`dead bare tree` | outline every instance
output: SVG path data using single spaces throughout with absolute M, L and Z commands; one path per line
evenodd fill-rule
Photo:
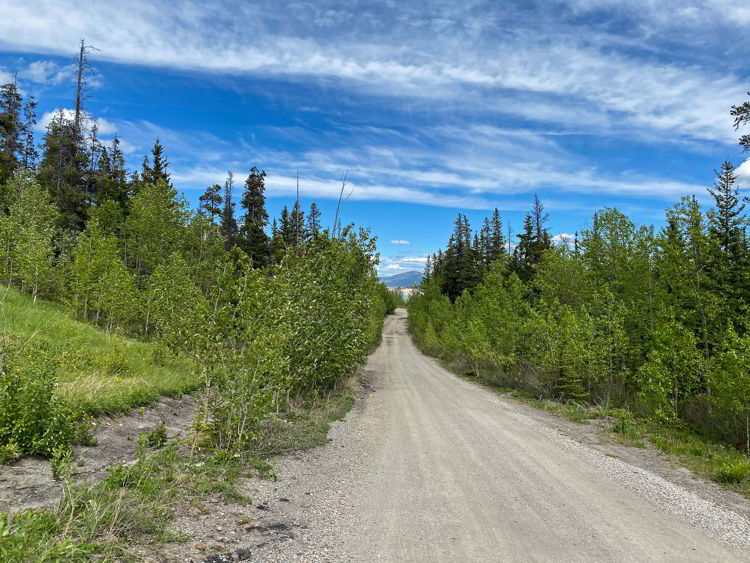
M 508 236 L 507 240 L 508 244 L 508 256 L 511 256 L 512 254 L 511 240 L 512 234 L 512 229 L 510 223 L 508 225 Z
M 342 183 L 338 201 L 334 220 L 332 230 L 332 237 L 339 238 L 340 234 L 340 211 L 343 203 L 345 203 L 353 193 L 355 188 L 354 184 L 346 197 L 343 197 L 348 183 L 348 169 L 342 177 Z
M 299 226 L 300 224 L 300 213 L 299 190 L 299 171 L 297 168 L 296 177 L 296 185 L 295 220 L 295 248 L 297 248 L 299 244 L 300 240 Z
M 86 45 L 84 39 L 81 39 L 80 49 L 78 54 L 75 59 L 76 61 L 76 80 L 75 103 L 75 113 L 74 124 L 76 133 L 81 136 L 81 125 L 82 115 L 84 110 L 83 105 L 88 96 L 86 74 L 91 68 L 87 56 L 88 52 L 99 49 L 90 45 Z

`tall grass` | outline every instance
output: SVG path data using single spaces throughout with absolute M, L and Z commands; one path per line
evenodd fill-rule
M 12 288 L 0 285 L 0 334 L 20 347 L 24 356 L 34 360 L 48 359 L 57 366 L 57 391 L 72 407 L 81 412 L 94 415 L 123 411 L 133 406 L 155 401 L 160 395 L 178 395 L 195 390 L 200 382 L 191 360 L 172 355 L 162 345 L 135 341 L 116 334 L 108 334 L 92 326 L 72 319 L 62 306 L 38 300 L 35 305 L 30 297 Z

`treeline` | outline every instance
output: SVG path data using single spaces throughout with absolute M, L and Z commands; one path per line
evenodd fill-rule
M 168 160 L 158 139 L 138 171 L 128 174 L 117 137 L 108 148 L 98 141 L 96 127 L 87 128 L 80 112 L 70 119 L 61 111 L 46 129 L 38 163 L 33 149 L 33 99 L 23 104 L 17 85 L 13 83 L 0 89 L 0 280 L 32 295 L 65 303 L 77 318 L 136 338 L 161 341 L 171 353 L 192 356 L 205 379 L 206 392 L 200 427 L 218 448 L 238 448 L 251 446 L 263 418 L 286 407 L 291 397 L 328 390 L 349 374 L 379 339 L 384 315 L 396 307 L 396 296 L 377 281 L 375 240 L 365 229 L 344 228 L 334 235 L 321 228 L 321 214 L 314 203 L 306 217 L 298 202 L 284 211 L 267 234 L 269 217 L 265 205 L 265 173 L 252 166 L 236 204 L 231 173 L 224 186 L 210 186 L 200 198 L 200 209 L 192 211 L 171 183 Z M 36 421 L 34 430 L 7 422 L 0 429 L 0 447 L 12 443 L 23 453 L 57 454 L 72 434 L 61 430 L 46 434 L 45 426 L 71 414 L 61 414 L 59 400 L 44 394 L 46 404 L 20 405 L 10 390 L 0 398 L 3 405 L 48 418 Z M 35 369 L 29 343 L 14 342 L 6 336 L 0 339 L 0 377 L 9 381 L 41 374 L 47 380 L 54 376 L 46 369 Z
M 589 226 L 571 240 L 554 245 L 545 224 L 548 219 L 537 197 L 512 250 L 501 244 L 501 225 L 497 210 L 473 239 L 467 219 L 460 214 L 446 251 L 429 258 L 420 295 L 415 295 L 408 303 L 411 329 L 420 347 L 498 384 L 530 389 L 542 397 L 628 408 L 639 415 L 671 423 L 686 423 L 711 436 L 747 447 L 750 439 L 750 245 L 747 231 L 748 221 L 733 165 L 726 161 L 716 173 L 716 183 L 708 189 L 715 206 L 704 212 L 695 196 L 685 197 L 666 211 L 666 226 L 657 233 L 653 227 L 638 226 L 616 209 L 604 208 L 593 216 Z M 750 103 L 732 109 L 739 127 L 750 118 Z

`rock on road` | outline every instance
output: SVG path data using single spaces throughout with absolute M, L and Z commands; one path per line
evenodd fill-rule
M 329 445 L 281 462 L 279 483 L 261 484 L 251 495 L 266 508 L 256 514 L 265 521 L 280 523 L 294 532 L 259 545 L 252 555 L 260 561 L 710 561 L 749 560 L 750 524 L 745 517 L 646 470 L 606 455 L 527 415 L 523 407 L 452 375 L 416 349 L 407 332 L 405 310 L 387 318 L 382 343 L 365 366 L 371 388 L 344 421 L 333 428 Z

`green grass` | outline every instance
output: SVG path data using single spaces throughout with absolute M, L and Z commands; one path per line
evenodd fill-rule
M 331 423 L 338 420 L 342 420 L 351 409 L 355 400 L 348 390 L 333 392 L 325 399 L 308 399 L 300 402 L 288 412 L 263 422 L 263 433 L 255 453 L 262 455 L 268 455 L 278 452 L 309 449 L 326 444 Z
M 12 288 L 0 285 L 0 333 L 23 345 L 23 353 L 32 358 L 51 358 L 58 367 L 58 392 L 75 408 L 92 415 L 123 411 L 133 406 L 152 402 L 162 395 L 176 396 L 193 391 L 199 386 L 199 378 L 191 361 L 172 356 L 159 344 L 139 342 L 116 334 L 108 334 L 88 324 L 72 319 L 62 306 L 39 300 L 34 305 L 30 297 Z
M 170 530 L 169 525 L 178 510 L 187 505 L 200 508 L 202 499 L 210 495 L 217 495 L 226 503 L 249 503 L 237 488 L 238 477 L 251 473 L 253 465 L 238 456 L 222 454 L 208 455 L 193 452 L 186 444 L 173 443 L 161 450 L 149 453 L 142 444 L 137 463 L 113 467 L 105 480 L 94 485 L 67 486 L 57 509 L 26 510 L 13 515 L 0 512 L 0 561 L 118 560 L 122 561 L 139 560 L 130 550 L 134 544 L 183 541 L 190 539 Z

